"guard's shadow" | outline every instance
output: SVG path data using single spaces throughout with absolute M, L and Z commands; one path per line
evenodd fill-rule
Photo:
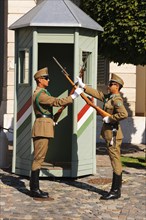
M 55 181 L 66 184 L 67 185 L 71 186 L 84 190 L 97 193 L 101 195 L 104 195 L 108 192 L 103 190 L 102 190 L 89 184 L 84 182 L 80 182 L 79 180 L 72 178 L 64 178 L 48 177 L 50 178 L 46 178 L 50 181 Z M 30 192 L 26 187 L 24 182 L 22 181 L 26 179 L 28 179 L 21 176 L 13 176 L 10 174 L 2 174 L 4 173 L 0 174 L 0 178 L 3 184 L 4 184 L 8 186 L 12 187 L 16 189 L 20 192 L 28 196 L 30 196 Z M 40 180 L 42 179 L 44 178 L 40 178 Z
M 14 176 L 10 174 L 4 173 L 1 174 L 0 172 L 0 178 L 3 184 L 7 185 L 8 186 L 12 187 L 16 189 L 20 192 L 29 196 L 30 196 L 30 192 L 26 187 L 24 182 L 22 181 L 28 178 L 25 178 L 21 176 Z
M 66 185 L 71 186 L 84 190 L 97 193 L 97 194 L 104 195 L 108 192 L 106 191 L 105 191 L 96 187 L 93 186 L 89 184 L 84 182 L 80 182 L 78 178 L 77 179 L 75 178 L 54 178 L 53 181 L 55 181 L 66 184 Z

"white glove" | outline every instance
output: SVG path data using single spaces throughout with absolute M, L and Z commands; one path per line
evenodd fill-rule
M 81 78 L 80 77 L 76 77 L 77 79 L 77 81 L 80 87 L 83 88 L 85 87 L 85 84 L 83 83 Z
M 76 98 L 83 92 L 81 88 L 76 88 L 78 89 L 75 89 L 74 93 L 71 95 L 72 99 L 75 99 Z
M 108 123 L 112 122 L 111 121 L 110 117 L 108 116 L 107 116 L 103 118 L 103 122 Z
M 55 126 L 58 125 L 58 122 L 53 122 L 54 127 Z

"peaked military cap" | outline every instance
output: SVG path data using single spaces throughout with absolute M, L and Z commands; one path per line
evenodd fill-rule
M 36 79 L 44 76 L 48 76 L 48 68 L 46 67 L 44 68 L 43 68 L 37 71 L 34 75 L 34 79 L 36 80 Z
M 124 82 L 120 77 L 113 73 L 112 73 L 110 81 L 111 83 L 111 81 L 116 82 L 122 86 L 123 88 Z

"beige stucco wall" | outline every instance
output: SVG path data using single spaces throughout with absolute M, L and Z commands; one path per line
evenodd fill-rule
M 15 36 L 15 32 L 11 30 L 9 30 L 9 26 L 25 14 L 35 6 L 36 6 L 36 4 L 41 2 L 43 0 L 8 0 L 8 30 L 7 49 L 7 77 L 8 75 L 7 82 L 7 87 L 3 89 L 7 90 L 7 94 L 5 91 L 6 96 L 5 101 L 2 101 L 2 105 L 2 109 L 5 109 L 4 105 L 5 107 L 6 105 L 6 113 L 4 110 L 3 118 L 3 120 L 1 117 L 1 124 L 3 124 L 3 127 L 8 128 L 13 127 L 13 123 L 14 103 L 14 61 L 15 46 L 14 44 Z M 12 134 L 8 133 L 7 134 L 9 140 L 12 140 L 13 138 Z M 71 0 L 78 5 L 80 1 L 81 0 Z
M 123 143 L 128 143 L 139 144 L 141 143 L 146 144 L 146 91 L 146 66 L 142 67 L 143 66 L 135 66 L 130 64 L 126 64 L 118 66 L 117 64 L 111 62 L 110 67 L 110 73 L 115 73 L 121 77 L 124 81 L 124 86 L 121 91 L 122 91 L 126 109 L 127 109 L 129 116 L 128 118 L 123 121 L 121 121 L 121 124 L 124 136 Z M 97 124 L 99 128 L 103 125 L 102 124 L 100 120 L 99 118 Z M 99 136 L 98 134 L 97 136 L 97 142 L 98 142 L 102 141 L 98 138 Z M 98 129 L 97 133 L 97 135 L 99 131 Z
M 134 66 L 135 65 L 127 64 L 118 66 L 117 64 L 111 62 L 110 67 L 110 73 L 115 73 L 119 75 L 124 80 L 125 84 L 122 90 L 125 103 L 130 116 L 135 116 L 136 113 L 140 113 L 145 112 L 146 117 L 146 67 L 143 68 Z M 8 29 L 8 49 L 7 53 L 8 55 L 7 59 L 8 63 L 8 67 L 7 72 L 8 76 L 7 83 L 7 93 L 6 106 L 7 108 L 4 117 L 4 127 L 8 128 L 12 127 L 13 120 L 14 104 L 14 31 Z M 37 0 L 8 0 L 8 27 L 23 15 L 36 5 Z M 131 127 L 131 121 L 136 121 L 135 124 L 138 132 L 136 137 L 137 143 L 141 142 L 142 138 L 141 138 L 145 128 L 145 125 L 142 129 L 141 123 L 142 118 L 129 118 L 128 121 L 128 125 L 122 125 L 126 127 L 124 128 L 129 130 L 128 126 Z M 12 135 L 8 134 L 10 140 L 12 139 Z M 135 141 L 135 139 L 131 139 L 131 143 Z M 125 138 L 125 143 L 129 140 Z M 101 129 L 98 129 L 98 133 L 99 131 Z M 129 135 L 126 137 L 129 138 Z M 143 118 L 145 120 L 146 118 Z
M 146 116 L 146 66 L 137 66 L 136 71 L 136 115 L 142 116 Z
M 35 0 L 8 0 L 8 30 L 7 49 L 7 90 L 7 94 L 5 106 L 6 106 L 6 111 L 3 117 L 3 125 L 6 129 L 7 128 L 13 127 L 13 122 L 14 104 L 14 54 L 15 50 L 14 41 L 15 32 L 11 30 L 9 30 L 9 26 L 17 20 L 26 13 L 37 4 Z M 7 135 L 10 141 L 14 138 L 13 137 L 11 133 L 7 133 Z
M 11 30 L 8 29 L 8 43 L 7 42 L 8 48 L 7 53 L 8 67 L 7 72 L 8 76 L 7 85 L 7 91 L 6 106 L 7 106 L 6 110 L 6 114 L 12 114 L 13 117 L 14 107 L 13 109 L 14 91 L 14 36 L 15 32 Z M 9 26 L 21 17 L 31 9 L 38 3 L 42 1 L 43 0 L 8 0 L 8 27 L 9 29 Z M 77 5 L 78 0 L 73 0 Z
M 7 57 L 8 63 L 7 76 L 8 74 L 7 87 L 7 108 L 6 113 L 9 114 L 13 114 L 14 108 L 13 110 L 14 90 L 14 38 L 15 32 L 11 30 L 9 30 L 9 26 L 17 20 L 24 14 L 30 10 L 30 9 L 36 5 L 35 1 L 33 0 L 8 0 L 8 44 Z

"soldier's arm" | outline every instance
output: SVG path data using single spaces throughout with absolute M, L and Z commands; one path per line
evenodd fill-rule
M 71 96 L 70 96 L 63 98 L 58 98 L 51 96 L 48 95 L 44 92 L 43 91 L 39 97 L 39 102 L 40 104 L 44 104 L 52 106 L 58 107 L 73 103 L 73 100 Z
M 97 99 L 101 101 L 104 101 L 104 98 L 105 96 L 103 92 L 97 90 L 86 85 L 84 89 L 85 93 L 87 93 L 87 94 L 92 96 Z

